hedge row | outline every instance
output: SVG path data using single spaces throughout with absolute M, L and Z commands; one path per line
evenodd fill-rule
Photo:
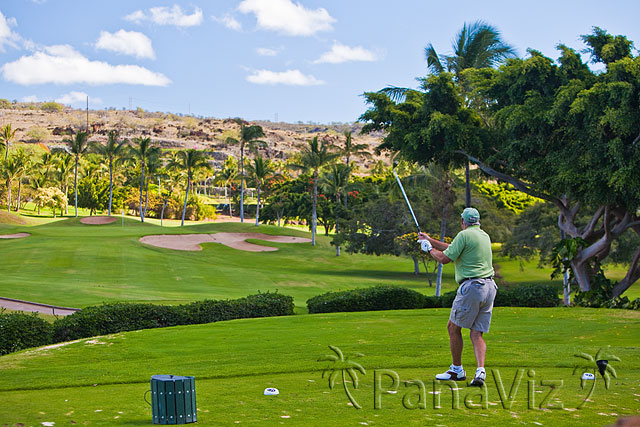
M 0 355 L 30 347 L 100 335 L 144 329 L 183 325 L 209 323 L 233 319 L 292 315 L 294 307 L 293 298 L 282 294 L 266 292 L 234 300 L 205 300 L 177 306 L 168 306 L 148 304 L 118 303 L 89 307 L 68 316 L 56 319 L 52 325 L 35 315 L 28 315 L 20 313 L 0 314 Z
M 308 300 L 307 305 L 309 313 L 321 313 L 407 309 L 440 308 L 440 307 L 451 308 L 456 295 L 456 291 L 446 293 L 439 297 L 433 296 L 427 296 L 413 290 L 395 286 L 381 285 L 373 287 L 337 292 L 331 292 L 319 295 Z M 500 288 L 494 302 L 494 306 L 541 307 L 556 307 L 559 303 L 558 293 L 555 287 L 547 285 L 526 285 L 508 289 Z

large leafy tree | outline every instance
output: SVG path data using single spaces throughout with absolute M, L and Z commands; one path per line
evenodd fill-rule
M 445 71 L 453 73 L 456 79 L 460 79 L 462 71 L 473 68 L 478 69 L 495 67 L 500 64 L 506 59 L 516 56 L 514 48 L 502 40 L 500 32 L 494 27 L 482 21 L 475 21 L 470 24 L 465 23 L 456 36 L 452 45 L 453 54 L 445 55 L 438 55 L 433 45 L 429 43 L 425 48 L 425 54 L 428 68 L 434 75 Z M 465 202 L 467 207 L 471 205 L 469 170 L 469 161 L 465 165 L 466 189 Z
M 595 61 L 606 63 L 606 71 L 597 75 L 591 72 L 575 51 L 561 45 L 558 63 L 533 50 L 527 59 L 510 59 L 498 70 L 468 70 L 464 72 L 466 87 L 451 74 L 443 73 L 423 80 L 423 92 L 407 97 L 406 101 L 395 103 L 387 94 L 373 93 L 368 99 L 374 106 L 363 115 L 369 129 L 378 128 L 389 130 L 383 146 L 422 162 L 433 161 L 446 164 L 457 154 L 464 155 L 486 173 L 511 184 L 524 193 L 552 202 L 560 211 L 558 225 L 572 240 L 565 251 L 574 276 L 582 291 L 589 291 L 598 275 L 598 265 L 610 252 L 612 243 L 629 229 L 640 235 L 640 188 L 637 184 L 640 180 L 640 57 L 631 57 L 630 44 L 618 37 L 604 36 L 595 28 L 594 37 L 583 36 Z M 611 296 L 618 296 L 640 277 L 640 247 L 630 259 L 627 274 L 613 289 Z M 475 99 L 484 105 L 482 112 L 491 116 L 489 121 L 466 101 L 469 86 Z M 605 58 L 601 52 L 616 51 L 622 45 L 630 50 Z M 584 216 L 589 217 L 584 223 L 577 220 Z M 605 39 L 603 46 L 593 43 Z
M 89 135 L 87 132 L 79 131 L 70 140 L 69 138 L 62 140 L 68 144 L 68 151 L 73 157 L 75 162 L 74 165 L 74 189 L 75 199 L 74 203 L 75 209 L 75 217 L 78 217 L 78 189 L 77 185 L 78 181 L 78 165 L 81 157 L 88 152 L 90 148 Z
M 24 166 L 22 162 L 16 156 L 12 155 L 12 156 L 6 159 L 0 171 L 5 182 L 7 187 L 8 193 L 8 202 L 7 207 L 9 212 L 11 211 L 12 197 L 12 187 L 14 182 L 21 176 Z
M 134 157 L 138 160 L 140 171 L 139 203 L 139 210 L 141 222 L 144 222 L 144 211 L 142 205 L 143 193 L 145 186 L 145 174 L 147 167 L 147 163 L 154 158 L 160 157 L 160 148 L 153 146 L 150 138 L 137 137 L 132 140 L 134 144 L 131 148 L 131 151 Z
M 291 168 L 306 171 L 311 173 L 312 177 L 312 245 L 315 246 L 315 240 L 317 225 L 317 210 L 318 188 L 318 181 L 319 171 L 325 166 L 333 162 L 339 155 L 339 153 L 331 152 L 330 147 L 324 140 L 319 141 L 317 135 L 310 141 L 308 141 L 308 145 L 302 147 L 299 159 L 299 163 L 294 163 L 290 165 Z
M 227 138 L 227 144 L 240 144 L 240 185 L 241 189 L 240 196 L 240 218 L 241 222 L 244 222 L 244 160 L 244 151 L 246 146 L 253 152 L 257 146 L 266 145 L 265 142 L 259 139 L 265 136 L 264 132 L 261 126 L 257 125 L 247 125 L 242 119 L 237 121 L 240 125 L 240 129 L 239 140 L 232 137 Z
M 111 216 L 113 192 L 113 171 L 114 161 L 118 159 L 124 152 L 128 140 L 120 140 L 117 131 L 110 131 L 108 134 L 108 139 L 106 145 L 97 145 L 97 152 L 102 155 L 108 160 L 109 168 L 109 194 L 108 215 Z

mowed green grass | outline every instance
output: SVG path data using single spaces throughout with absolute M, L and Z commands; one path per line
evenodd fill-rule
M 259 292 L 277 291 L 294 297 L 298 312 L 304 312 L 306 299 L 325 292 L 384 284 L 404 286 L 432 295 L 436 289 L 429 286 L 425 275 L 413 275 L 413 262 L 406 257 L 356 255 L 344 253 L 337 258 L 329 238 L 318 234 L 318 245 L 262 243 L 279 248 L 277 252 L 245 252 L 214 243 L 204 243 L 202 251 L 188 252 L 157 248 L 140 243 L 139 238 L 146 235 L 163 234 L 233 232 L 259 232 L 269 234 L 310 237 L 310 233 L 282 227 L 262 225 L 256 228 L 250 223 L 202 223 L 181 227 L 160 227 L 155 220 L 144 224 L 133 218 L 116 216 L 117 220 L 114 224 L 95 226 L 81 224 L 78 219 L 72 218 L 28 226 L 0 224 L 0 234 L 26 231 L 32 235 L 23 239 L 0 240 L 0 251 L 2 255 L 2 274 L 0 278 L 0 296 L 80 308 L 105 302 L 121 301 L 175 304 L 208 298 L 217 299 L 236 298 Z M 525 262 L 522 269 L 519 261 L 506 259 L 498 254 L 494 257 L 500 274 L 508 283 L 554 283 L 560 286 L 561 280 L 549 281 L 550 268 L 537 268 L 537 261 Z M 443 293 L 456 289 L 452 264 L 444 268 Z M 620 267 L 612 272 L 612 277 L 624 275 L 624 270 Z M 48 219 L 25 218 L 33 225 Z M 633 287 L 628 296 L 640 296 Z
M 493 425 L 521 423 L 557 426 L 576 425 L 595 426 L 613 424 L 618 417 L 640 413 L 640 313 L 631 311 L 575 308 L 496 308 L 491 332 L 485 336 L 488 344 L 487 408 L 472 406 L 480 402 L 479 390 L 458 382 L 460 409 L 452 409 L 451 391 L 445 386 L 440 394 L 434 394 L 433 376 L 446 368 L 450 362 L 446 324 L 449 310 L 437 309 L 296 316 L 239 320 L 219 323 L 132 332 L 82 340 L 59 347 L 32 349 L 0 357 L 0 420 L 2 425 L 39 425 L 45 421 L 59 425 L 130 426 L 151 424 L 151 410 L 142 399 L 152 374 L 195 375 L 198 407 L 198 425 L 349 425 Z M 574 366 L 584 361 L 573 355 L 583 352 L 593 356 L 601 348 L 621 359 L 610 363 L 618 373 L 606 390 L 602 378 L 596 378 L 594 393 L 582 408 L 578 409 L 589 389 L 580 389 L 580 369 L 574 373 Z M 361 364 L 367 374 L 359 374 L 359 387 L 348 381 L 346 385 L 362 409 L 351 407 L 340 375 L 333 390 L 321 371 L 335 368 L 340 373 L 345 364 L 317 360 L 332 353 L 328 345 L 338 346 L 347 358 Z M 426 409 L 405 409 L 403 399 L 416 403 L 417 379 L 426 386 Z M 515 397 L 512 406 L 502 400 L 492 370 L 498 370 L 504 389 Z M 475 362 L 467 335 L 463 361 L 469 375 L 474 371 Z M 396 394 L 390 378 L 383 375 L 379 388 L 373 385 L 383 369 L 395 371 L 400 379 Z M 511 386 L 519 369 L 526 370 L 517 391 Z M 280 396 L 263 396 L 265 387 L 278 387 Z M 543 402 L 551 390 L 551 381 L 557 388 L 557 395 Z M 380 409 L 374 409 L 375 391 L 380 392 Z M 434 409 L 434 397 L 440 397 L 442 409 Z

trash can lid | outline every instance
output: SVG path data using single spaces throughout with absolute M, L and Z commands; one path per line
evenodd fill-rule
M 194 377 L 192 376 L 187 376 L 167 375 L 153 375 L 150 380 L 161 381 L 182 381 L 186 379 L 194 379 Z

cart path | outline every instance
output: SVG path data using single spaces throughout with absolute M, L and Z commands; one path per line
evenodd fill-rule
M 45 314 L 52 314 L 64 316 L 73 314 L 81 309 L 75 308 L 57 306 L 34 302 L 2 297 L 0 297 L 0 307 L 11 310 L 30 312 L 37 312 Z

